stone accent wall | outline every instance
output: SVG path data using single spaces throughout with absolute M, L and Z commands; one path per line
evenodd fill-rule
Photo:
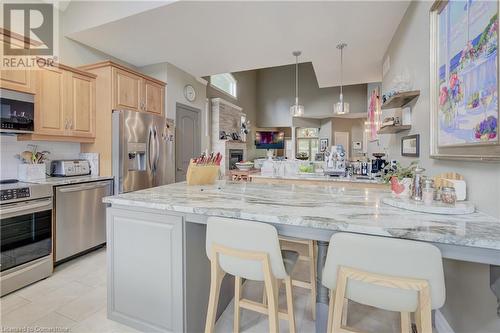
M 220 140 L 220 132 L 224 131 L 228 134 L 235 132 L 240 134 L 241 122 L 241 117 L 245 115 L 240 107 L 237 106 L 220 98 L 216 98 L 211 100 L 212 116 L 212 150 L 215 152 L 220 152 L 224 155 L 221 164 L 221 172 L 224 176 L 228 172 L 229 168 L 228 155 L 230 149 L 243 149 L 243 158 L 247 160 L 247 149 L 246 142 L 242 141 L 224 140 Z

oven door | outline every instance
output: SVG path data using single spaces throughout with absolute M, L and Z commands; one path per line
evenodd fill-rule
M 45 198 L 47 199 L 34 200 L 2 205 L 0 209 L 0 220 L 1 226 L 0 235 L 1 241 L 0 245 L 1 249 L 1 270 L 2 272 L 20 265 L 51 254 L 52 250 L 52 198 Z
M 1 127 L 1 132 L 24 133 L 32 133 L 34 130 L 34 96 L 30 94 L 12 91 L 4 89 L 0 89 L 0 107 L 1 119 L 0 123 Z

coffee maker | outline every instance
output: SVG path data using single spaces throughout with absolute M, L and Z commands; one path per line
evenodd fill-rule
M 372 153 L 375 158 L 371 160 L 371 172 L 372 176 L 381 176 L 384 169 L 387 164 L 388 164 L 386 160 L 381 157 L 385 157 L 385 153 Z
M 346 170 L 346 156 L 345 151 L 342 145 L 335 145 L 330 147 L 332 148 L 325 153 L 326 167 L 324 170 L 325 175 L 335 176 L 339 177 L 340 176 L 345 176 Z

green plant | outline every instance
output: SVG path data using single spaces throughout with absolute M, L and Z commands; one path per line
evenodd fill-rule
M 400 180 L 404 178 L 413 178 L 414 174 L 414 171 L 418 164 L 418 161 L 412 161 L 407 167 L 403 167 L 399 162 L 396 163 L 396 167 L 394 168 L 389 165 L 388 165 L 383 169 L 387 171 L 383 177 L 383 179 L 385 183 L 389 183 L 392 177 L 397 177 L 399 181 Z

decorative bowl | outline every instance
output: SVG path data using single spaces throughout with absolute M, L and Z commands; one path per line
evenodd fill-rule
M 243 171 L 247 171 L 252 169 L 254 165 L 254 163 L 235 163 L 236 166 L 239 170 Z

